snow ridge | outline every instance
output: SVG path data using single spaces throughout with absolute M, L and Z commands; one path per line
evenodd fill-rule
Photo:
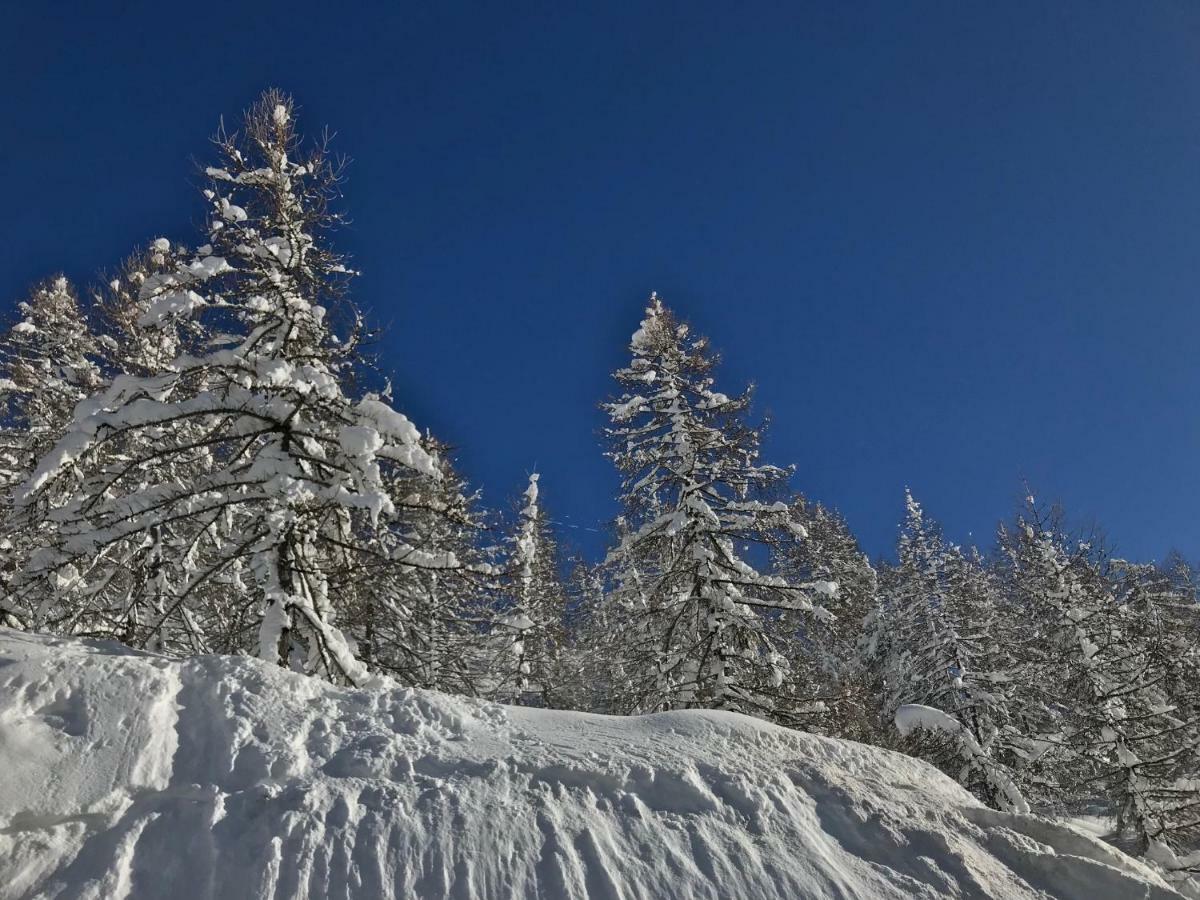
M 103 642 L 59 639 L 0 629 L 0 899 L 23 898 L 528 898 L 1063 897 L 1096 900 L 1178 896 L 1144 866 L 1084 834 L 1040 818 L 988 810 L 927 764 L 888 751 L 808 735 L 731 713 L 692 711 L 627 718 L 517 708 L 384 684 L 348 690 L 248 658 L 208 656 L 176 661 Z

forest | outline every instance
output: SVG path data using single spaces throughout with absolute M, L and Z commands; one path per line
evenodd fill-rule
M 1196 573 L 1179 553 L 1153 564 L 1116 558 L 1097 529 L 1079 531 L 1062 511 L 1031 494 L 986 547 L 956 546 L 910 492 L 893 557 L 870 560 L 837 510 L 805 496 L 793 467 L 761 459 L 763 427 L 751 413 L 752 394 L 719 383 L 715 347 L 656 295 L 651 295 L 601 409 L 605 454 L 618 473 L 620 517 L 607 524 L 608 552 L 597 561 L 566 554 L 536 473 L 515 489 L 513 509 L 490 509 L 456 468 L 453 449 L 411 420 L 370 350 L 372 325 L 354 299 L 354 270 L 337 249 L 342 168 L 324 143 L 303 137 L 290 96 L 268 90 L 234 130 L 220 130 L 201 178 L 206 225 L 190 242 L 158 237 L 88 287 L 52 275 L 20 302 L 0 342 L 0 626 L 113 641 L 167 656 L 246 654 L 339 684 L 365 686 L 383 680 L 510 704 L 626 715 L 694 708 L 733 711 L 802 730 L 893 749 L 930 761 L 995 810 L 1112 818 L 1112 842 L 1171 870 L 1200 871 L 1200 629 Z

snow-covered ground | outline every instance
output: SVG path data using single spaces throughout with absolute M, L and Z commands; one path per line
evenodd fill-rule
M 806 735 L 732 714 L 695 712 L 624 718 L 512 708 L 385 685 L 362 690 L 341 689 L 249 659 L 208 657 L 178 662 L 104 643 L 54 639 L 0 629 L 0 898 L 441 898 L 766 898 L 1060 897 L 1102 900 L 1176 896 L 1149 870 L 1081 832 L 1047 820 L 988 811 L 928 765 L 887 751 Z

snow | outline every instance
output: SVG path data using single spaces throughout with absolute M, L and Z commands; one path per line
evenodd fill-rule
M 432 477 L 437 477 L 437 469 L 434 459 L 420 447 L 420 433 L 407 417 L 392 408 L 386 403 L 372 396 L 359 401 L 356 410 L 361 419 L 383 435 L 399 443 L 400 447 L 385 447 L 380 449 L 380 454 L 397 460 Z
M 813 591 L 821 596 L 829 598 L 836 598 L 839 592 L 839 588 L 836 582 L 825 580 L 818 580 L 811 583 L 809 586 Z
M 694 711 L 625 718 L 507 707 L 377 682 L 362 690 L 341 688 L 245 657 L 199 657 L 180 662 L 98 641 L 56 639 L 0 629 L 0 893 L 5 897 L 187 898 L 400 897 L 584 898 L 1069 897 L 1092 900 L 1177 897 L 1147 868 L 1079 831 L 1046 819 L 990 811 L 928 765 L 888 751 L 799 733 L 731 713 Z
M 646 397 L 636 395 L 622 403 L 612 404 L 609 408 L 610 415 L 616 421 L 624 421 L 631 418 L 642 410 L 649 401 Z
M 167 316 L 189 316 L 199 307 L 206 304 L 205 298 L 190 289 L 165 293 L 155 298 L 144 314 L 139 317 L 138 324 L 144 327 L 151 327 L 161 323 Z
M 657 326 L 655 320 L 663 314 L 664 308 L 656 293 L 652 291 L 649 302 L 645 311 L 646 316 L 632 336 L 630 344 L 632 350 L 636 353 L 650 348 L 651 334 Z
M 906 736 L 919 729 L 956 734 L 962 732 L 962 727 L 958 721 L 941 710 L 918 704 L 906 704 L 899 707 L 895 715 L 895 723 L 901 735 Z
M 345 426 L 340 430 L 339 441 L 344 452 L 349 456 L 362 457 L 369 457 L 379 451 L 384 445 L 383 439 L 376 429 L 366 426 Z
M 535 472 L 529 475 L 527 488 L 524 494 L 526 501 L 526 505 L 522 511 L 524 515 L 531 517 L 536 517 L 538 513 L 537 504 L 539 493 L 538 483 L 540 478 L 539 474 Z

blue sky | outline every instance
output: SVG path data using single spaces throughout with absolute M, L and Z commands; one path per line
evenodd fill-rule
M 841 509 L 870 553 L 889 551 L 908 484 L 955 540 L 987 542 L 1030 482 L 1043 498 L 1062 500 L 1075 520 L 1101 522 L 1119 553 L 1148 560 L 1174 546 L 1200 557 L 1197 460 L 1200 455 L 1200 302 L 1200 6 L 1188 0 L 1145 2 L 917 2 L 706 4 L 320 4 L 302 1 L 285 4 L 7 4 L 0 14 L 0 164 L 7 221 L 0 247 L 0 298 L 10 307 L 33 281 L 58 269 L 85 284 L 148 238 L 191 239 L 201 213 L 193 172 L 222 113 L 232 120 L 266 85 L 293 92 L 309 131 L 329 125 L 351 163 L 344 206 L 354 221 L 340 241 L 362 271 L 357 298 L 387 329 L 378 349 L 411 418 L 459 446 L 461 467 L 492 504 L 505 505 L 534 467 L 567 539 L 597 552 L 596 524 L 612 516 L 617 478 L 600 452 L 598 408 L 651 289 L 712 338 L 725 357 L 718 389 L 757 383 L 757 408 L 772 418 L 765 457 L 797 466 L 796 487 Z

